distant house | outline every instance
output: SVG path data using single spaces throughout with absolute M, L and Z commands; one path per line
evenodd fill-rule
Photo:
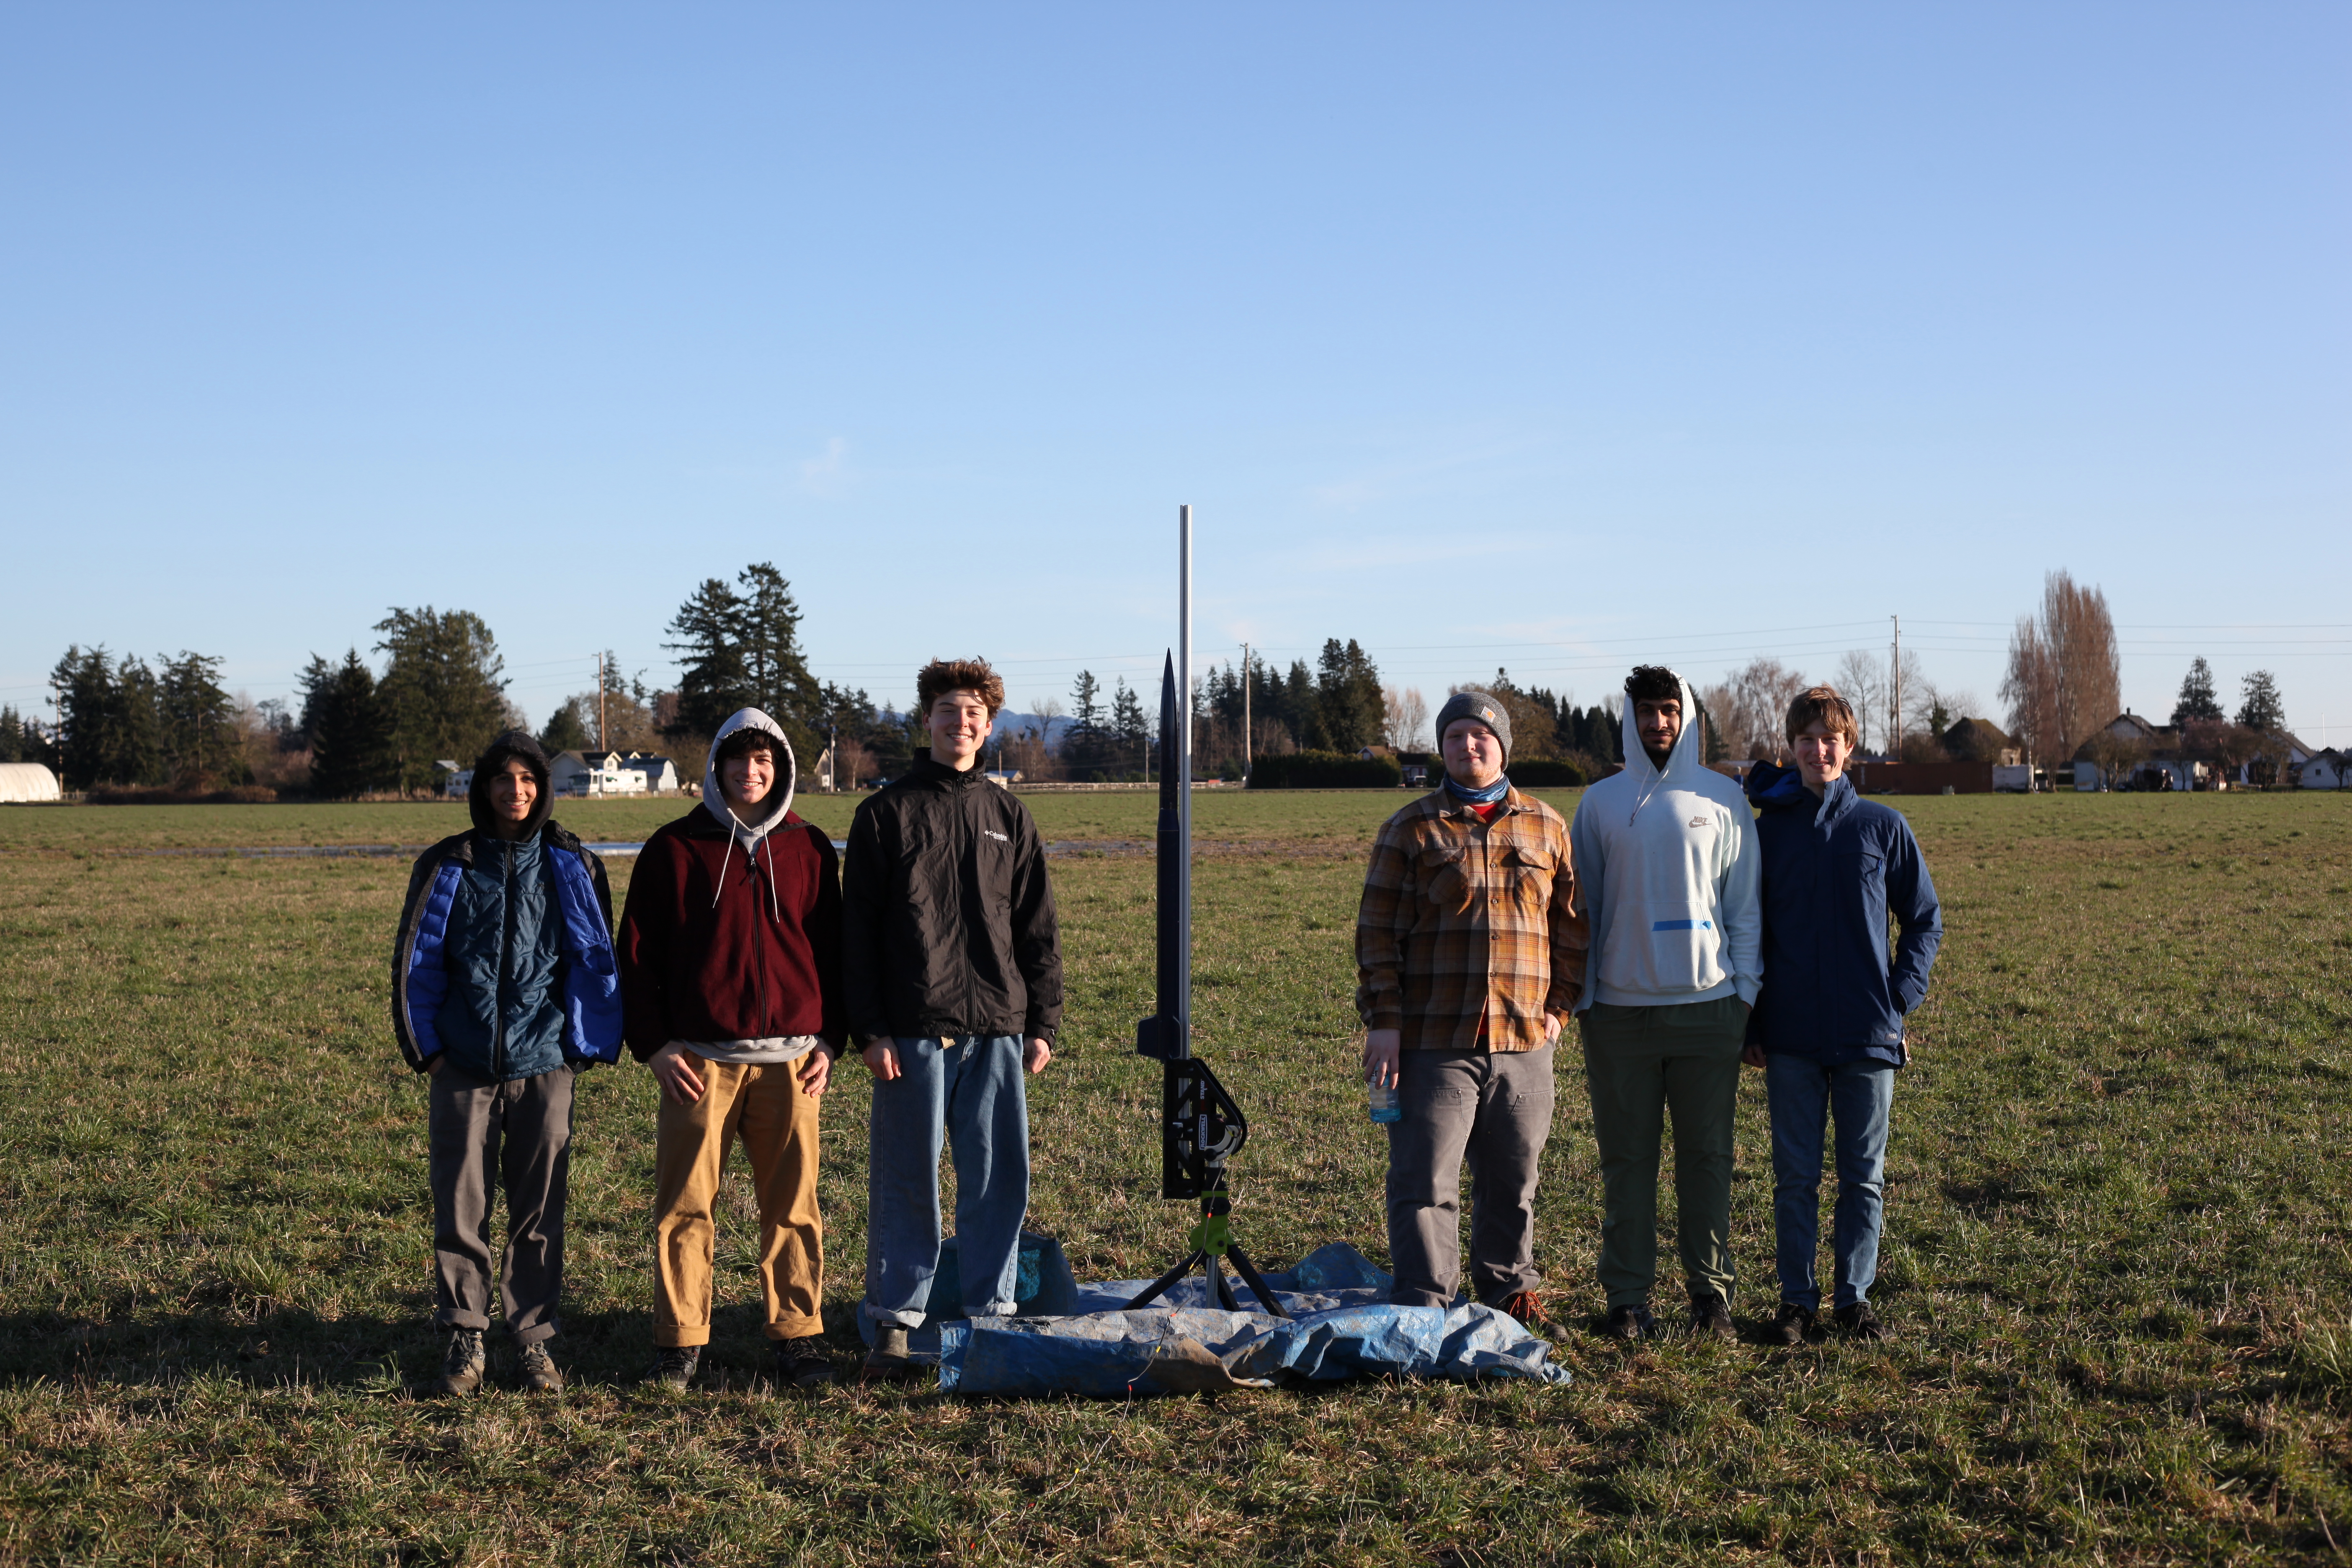
M 1991 763 L 1999 766 L 2015 766 L 2022 762 L 2019 748 L 1999 727 L 1981 718 L 1963 718 L 1956 721 L 1937 738 L 1942 750 L 1954 761 Z
M 474 772 L 473 768 L 459 768 L 455 763 L 444 762 L 435 765 L 447 770 L 444 781 L 445 796 L 454 799 L 463 799 L 469 795 Z
M 598 797 L 645 794 L 648 786 L 646 773 L 626 764 L 625 759 L 618 752 L 589 752 L 564 751 L 551 762 L 551 788 L 557 796 Z
M 2336 748 L 2326 748 L 2310 757 L 2302 764 L 2297 780 L 2299 787 L 2309 789 L 2339 789 L 2352 786 L 2352 779 L 2347 779 L 2347 774 L 2352 773 L 2352 764 Z
M 2278 784 L 2292 787 L 2297 784 L 2302 771 L 2322 753 L 2319 749 L 2309 747 L 2293 733 L 2282 731 L 2264 736 L 2262 748 L 2239 770 L 2238 782 L 2268 785 Z
M 1023 773 L 1021 770 L 1000 770 L 987 771 L 984 776 L 998 786 L 1008 790 L 1022 779 Z
M 2209 766 L 2184 754 L 2178 729 L 2158 726 L 2127 710 L 2105 726 L 2104 735 L 2140 746 L 2141 756 L 2112 781 L 2097 758 L 2098 741 L 2085 741 L 2073 757 L 2074 785 L 2077 791 L 2095 791 L 2104 788 L 2151 790 L 2190 790 L 2210 780 Z
M 675 793 L 681 787 L 675 765 L 667 757 L 633 752 L 621 760 L 623 768 L 635 771 L 643 776 L 642 791 L 646 793 Z

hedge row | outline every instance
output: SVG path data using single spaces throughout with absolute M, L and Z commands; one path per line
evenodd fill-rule
M 1402 784 L 1402 767 L 1392 757 L 1366 758 L 1338 752 L 1302 752 L 1280 756 L 1262 756 L 1255 758 L 1247 784 L 1251 789 L 1288 788 L 1396 788 Z
M 1562 760 L 1529 759 L 1512 763 L 1507 770 L 1507 775 L 1514 785 L 1523 788 L 1548 787 L 1580 787 L 1591 782 L 1585 770 L 1575 763 Z

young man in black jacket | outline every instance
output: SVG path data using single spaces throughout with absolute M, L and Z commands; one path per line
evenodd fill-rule
M 943 1139 L 952 1150 L 957 1176 L 958 1271 L 965 1316 L 1013 1314 L 1019 1240 L 1030 1188 L 1024 1073 L 1045 1070 L 1063 1003 L 1057 927 L 1040 839 L 1025 807 L 980 770 L 980 753 L 1005 697 L 1002 681 L 983 660 L 931 661 L 919 674 L 918 699 L 933 742 L 905 776 L 859 805 L 847 841 L 844 877 L 844 976 L 850 1028 L 876 1080 L 871 1117 L 866 1314 L 876 1333 L 867 1375 L 892 1376 L 909 1369 L 907 1331 L 924 1323 L 940 1250 L 938 1170 Z

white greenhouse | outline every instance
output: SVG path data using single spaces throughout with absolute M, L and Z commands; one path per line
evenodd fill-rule
M 48 768 L 40 763 L 0 763 L 0 804 L 53 802 L 62 799 L 58 781 Z

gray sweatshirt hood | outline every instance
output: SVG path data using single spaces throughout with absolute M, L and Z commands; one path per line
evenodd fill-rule
M 759 709 L 745 708 L 730 716 L 719 727 L 711 742 L 703 780 L 702 807 L 747 847 L 757 844 L 771 831 L 782 824 L 791 809 L 796 784 L 796 760 L 785 734 L 774 720 Z M 779 777 L 767 796 L 754 809 L 758 816 L 749 822 L 736 816 L 726 802 L 718 774 L 719 748 L 727 738 L 743 729 L 756 729 L 772 737 L 780 762 Z
M 1693 773 L 1704 770 L 1701 731 L 1704 727 L 1695 698 L 1687 680 L 1675 672 L 1684 721 L 1663 771 L 1652 762 L 1639 732 L 1634 700 L 1627 697 L 1621 716 L 1626 773 L 1636 782 L 1636 801 L 1629 820 L 1637 816 L 1651 796 L 1664 785 L 1686 786 Z

